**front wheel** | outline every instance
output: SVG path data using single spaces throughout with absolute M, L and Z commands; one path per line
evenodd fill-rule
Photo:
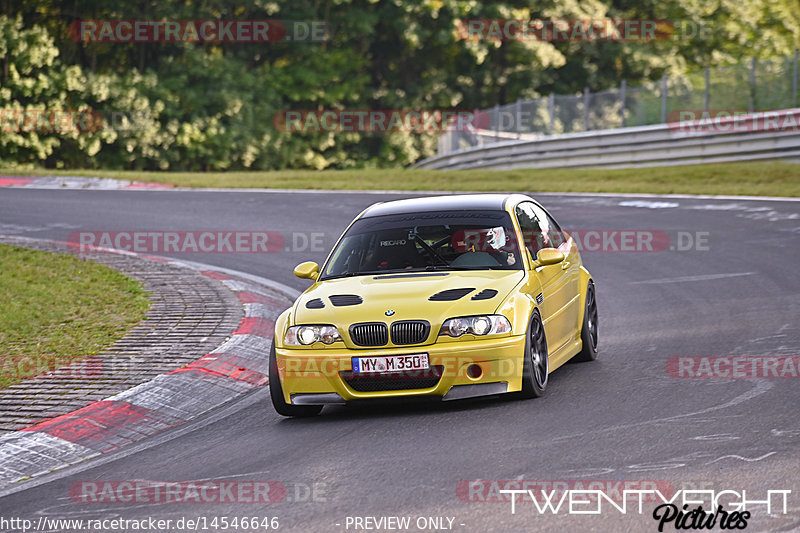
M 590 280 L 587 287 L 586 302 L 581 332 L 582 350 L 573 359 L 578 362 L 586 362 L 596 360 L 597 356 L 598 332 L 598 315 L 594 283 Z
M 522 389 L 519 397 L 526 398 L 541 397 L 544 393 L 548 382 L 549 360 L 544 328 L 538 311 L 534 311 L 528 328 L 523 367 Z
M 284 397 L 278 373 L 277 360 L 274 340 L 273 339 L 269 357 L 269 386 L 272 403 L 276 411 L 281 415 L 289 417 L 307 417 L 314 416 L 320 413 L 322 409 L 322 405 L 294 405 L 288 404 L 284 401 Z

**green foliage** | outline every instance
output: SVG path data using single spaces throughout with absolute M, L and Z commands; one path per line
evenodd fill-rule
M 87 131 L 26 132 L 0 125 L 0 162 L 3 166 L 153 170 L 244 170 L 350 168 L 406 165 L 435 151 L 435 133 L 284 132 L 272 120 L 281 110 L 474 110 L 550 93 L 572 93 L 616 87 L 624 77 L 631 87 L 660 77 L 663 73 L 680 74 L 706 66 L 737 62 L 753 54 L 760 58 L 787 56 L 800 45 L 800 11 L 795 0 L 548 0 L 534 3 L 522 0 L 482 3 L 472 0 L 339 0 L 328 2 L 305 0 L 252 0 L 241 4 L 230 0 L 141 0 L 134 3 L 100 0 L 83 4 L 61 0 L 29 0 L 16 7 L 0 1 L 0 110 L 95 110 L 104 118 Z M 69 38 L 68 23 L 77 19 L 233 20 L 264 19 L 324 21 L 329 38 L 322 42 L 230 43 L 84 43 Z M 677 28 L 673 39 L 653 42 L 601 42 L 473 41 L 459 39 L 458 20 L 470 18 L 605 18 L 669 19 Z

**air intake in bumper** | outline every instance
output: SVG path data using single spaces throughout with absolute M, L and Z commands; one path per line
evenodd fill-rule
M 443 374 L 444 365 L 435 365 L 425 370 L 406 371 L 380 374 L 355 374 L 351 371 L 341 371 L 340 375 L 349 387 L 358 392 L 374 392 L 421 389 L 429 389 L 437 386 Z

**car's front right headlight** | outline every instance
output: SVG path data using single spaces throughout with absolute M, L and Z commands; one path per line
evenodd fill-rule
M 448 335 L 452 337 L 459 337 L 466 333 L 482 336 L 495 334 L 508 333 L 512 330 L 510 322 L 504 315 L 479 315 L 477 316 L 457 317 L 446 320 L 441 329 L 439 335 Z
M 342 340 L 341 336 L 337 328 L 332 325 L 299 325 L 289 327 L 284 338 L 284 344 L 289 345 L 298 346 L 302 345 L 305 346 L 310 345 L 316 342 L 320 342 L 329 345 Z

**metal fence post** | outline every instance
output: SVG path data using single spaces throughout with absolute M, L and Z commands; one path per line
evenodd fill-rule
M 494 106 L 495 128 L 495 141 L 499 141 L 500 135 L 499 137 L 500 123 L 500 117 L 499 110 L 500 108 L 499 103 Z
M 584 88 L 583 100 L 584 110 L 584 131 L 589 131 L 590 127 L 589 124 L 590 115 L 589 117 L 589 108 L 590 94 L 588 86 Z
M 709 68 L 707 65 L 704 70 L 704 82 L 705 80 L 704 89 L 704 111 L 709 111 L 709 86 L 710 82 L 709 77 Z
M 626 79 L 621 80 L 620 94 L 620 98 L 621 106 L 620 110 L 621 122 L 621 127 L 625 128 L 626 120 L 625 115 L 626 97 L 627 83 Z
M 798 63 L 800 54 L 800 50 L 796 49 L 794 55 L 793 80 L 793 107 L 798 107 Z
M 754 113 L 756 105 L 756 87 L 755 80 L 756 58 L 752 56 L 750 67 L 750 90 L 749 111 Z
M 661 81 L 661 123 L 666 123 L 667 119 L 667 73 L 663 73 Z
M 474 143 L 469 143 L 473 146 L 482 146 L 484 143 L 484 136 L 480 134 L 476 131 L 474 131 L 473 134 Z M 473 125 L 477 128 L 477 124 L 480 124 L 480 122 L 476 120 L 473 120 Z M 476 109 L 473 116 L 477 117 L 480 111 Z M 491 123 L 487 125 L 487 129 L 491 127 Z M 491 121 L 491 115 L 487 113 L 490 119 Z
M 552 135 L 554 134 L 555 120 L 555 97 L 554 93 L 550 93 L 548 100 L 549 127 L 549 134 Z

